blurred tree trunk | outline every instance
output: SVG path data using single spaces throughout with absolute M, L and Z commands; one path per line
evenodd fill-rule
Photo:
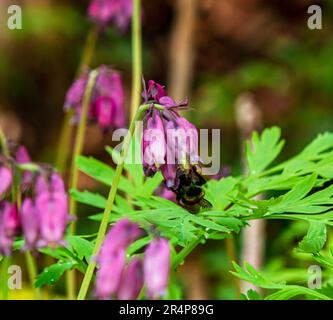
M 235 102 L 236 119 L 240 134 L 242 151 L 243 170 L 246 175 L 248 172 L 248 168 L 244 151 L 244 141 L 250 139 L 253 131 L 262 129 L 262 115 L 261 111 L 256 104 L 251 93 L 242 93 Z M 262 266 L 264 250 L 265 234 L 265 220 L 254 220 L 249 222 L 249 226 L 243 229 L 242 238 L 242 246 L 243 250 L 242 257 L 242 262 L 246 262 L 250 264 L 256 269 L 260 269 Z M 245 293 L 250 289 L 260 290 L 248 282 L 242 281 L 241 284 L 241 292 Z M 261 195 L 254 198 L 257 199 L 262 199 Z
M 202 270 L 202 266 L 199 257 L 195 256 L 196 257 L 189 257 L 184 265 L 180 269 L 180 277 L 184 280 L 186 296 L 184 298 L 188 300 L 204 300 L 208 299 L 208 295 L 207 291 L 208 291 L 206 278 L 204 276 Z
M 170 95 L 177 101 L 182 99 L 189 94 L 189 90 L 192 82 L 193 68 L 193 64 L 195 56 L 194 39 L 194 32 L 196 25 L 197 10 L 199 1 L 197 0 L 176 0 L 175 5 L 176 17 L 171 32 L 169 51 L 169 77 L 168 86 Z

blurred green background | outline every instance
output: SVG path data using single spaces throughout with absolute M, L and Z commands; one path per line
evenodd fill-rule
M 197 5 L 195 16 L 191 23 L 193 38 L 188 48 L 193 60 L 186 85 L 192 111 L 188 115 L 199 128 L 220 128 L 222 133 L 222 164 L 230 167 L 232 174 L 241 174 L 241 156 L 240 135 L 236 120 L 235 107 L 237 99 L 245 93 L 250 93 L 253 100 L 261 115 L 261 127 L 277 125 L 282 128 L 283 136 L 287 141 L 282 157 L 285 158 L 298 152 L 320 132 L 332 129 L 333 113 L 332 103 L 333 91 L 333 1 L 316 1 L 323 11 L 323 30 L 311 30 L 307 27 L 308 7 L 315 2 L 308 0 L 201 0 Z M 0 122 L 9 138 L 27 146 L 35 161 L 53 162 L 63 117 L 64 94 L 74 78 L 88 32 L 92 25 L 85 15 L 89 0 L 1 0 L 0 7 Z M 176 0 L 143 0 L 143 37 L 144 77 L 169 85 L 169 80 L 173 78 L 173 58 L 182 50 L 187 38 L 182 39 L 181 24 L 178 30 L 175 24 L 184 13 L 178 8 Z M 192 256 L 178 282 L 185 285 L 185 297 L 235 299 L 224 244 L 213 242 Z M 308 262 L 298 255 L 297 261 L 292 249 L 307 228 L 301 223 L 269 222 L 266 228 L 267 242 L 264 269 L 269 275 L 304 284 Z M 92 67 L 102 64 L 111 65 L 122 71 L 127 93 L 127 108 L 129 107 L 131 78 L 131 32 L 121 34 L 111 27 L 99 39 Z M 102 135 L 97 128 L 90 128 L 90 138 L 85 147 L 85 152 L 108 161 L 104 148 L 105 144 L 111 143 L 109 135 Z M 7 9 L 10 4 L 21 4 L 23 12 L 23 30 L 11 30 L 6 27 Z M 94 187 L 91 181 L 81 178 L 82 188 Z M 171 45 L 172 36 L 176 38 L 176 45 Z M 88 226 L 81 225 L 82 231 Z M 183 11 L 190 9 L 183 6 Z

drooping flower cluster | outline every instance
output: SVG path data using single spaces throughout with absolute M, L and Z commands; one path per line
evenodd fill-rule
M 13 240 L 19 231 L 20 223 L 17 206 L 16 204 L 12 204 L 8 201 L 0 202 L 0 253 L 3 255 L 10 255 L 12 248 L 13 244 Z
M 144 119 L 144 129 L 142 143 L 142 159 L 144 171 L 146 176 L 153 176 L 156 172 L 160 170 L 164 178 L 166 187 L 172 190 L 177 190 L 179 182 L 177 175 L 177 171 L 191 170 L 191 168 L 199 163 L 198 148 L 198 133 L 196 127 L 187 120 L 179 115 L 179 109 L 187 107 L 187 100 L 177 103 L 170 97 L 166 93 L 163 87 L 151 80 L 148 83 L 148 88 L 143 91 L 143 97 L 146 104 L 151 104 L 152 106 L 147 112 Z M 160 105 L 163 109 L 157 109 L 153 107 L 154 103 Z
M 96 283 L 96 294 L 99 298 L 106 299 L 112 294 L 116 293 L 118 289 L 123 270 L 124 270 L 126 262 L 126 250 L 129 244 L 140 236 L 140 231 L 137 225 L 127 220 L 120 220 L 108 233 L 102 246 L 98 258 L 98 262 L 100 267 L 97 274 Z
M 123 300 L 132 299 L 137 298 L 144 284 L 146 284 L 148 296 L 152 298 L 164 296 L 168 283 L 170 258 L 170 250 L 168 240 L 161 238 L 153 239 L 146 249 L 143 261 L 139 256 L 135 256 L 126 264 L 126 251 L 129 245 L 134 241 L 139 238 L 142 233 L 138 225 L 126 219 L 123 219 L 118 221 L 108 233 L 104 241 L 97 259 L 99 266 L 96 279 L 96 296 L 101 299 L 108 299 L 112 297 Z
M 69 218 L 67 200 L 67 196 L 62 179 L 58 174 L 51 171 L 49 167 L 43 165 L 39 165 L 40 171 L 34 173 L 20 168 L 20 164 L 26 164 L 31 162 L 30 157 L 26 149 L 21 145 L 17 150 L 14 158 L 9 158 L 1 155 L 0 162 L 0 253 L 4 255 L 10 255 L 12 250 L 14 238 L 19 235 L 24 236 L 25 244 L 24 249 L 33 249 L 37 247 L 62 245 L 64 235 Z M 21 207 L 18 207 L 17 196 L 17 190 L 20 190 L 23 199 Z M 13 182 L 15 174 L 15 187 L 12 189 Z M 16 200 L 12 204 L 12 199 Z
M 164 296 L 168 285 L 169 272 L 170 260 L 170 249 L 168 240 L 164 238 L 156 238 L 149 244 L 145 252 L 144 267 L 144 273 L 146 281 L 147 291 L 148 297 L 154 298 Z
M 92 0 L 89 6 L 88 10 L 88 14 L 89 18 L 95 22 L 100 28 L 104 29 L 110 24 L 114 23 L 119 31 L 125 31 L 130 23 L 132 14 L 132 0 Z
M 89 108 L 89 119 L 92 121 L 97 122 L 104 131 L 106 131 L 112 126 L 119 127 L 123 126 L 125 122 L 124 105 L 124 92 L 120 73 L 105 66 L 101 66 L 98 71 L 98 75 L 93 88 Z M 89 76 L 89 71 L 86 71 L 76 80 L 74 82 L 67 92 L 64 106 L 65 112 L 72 108 L 75 113 L 73 120 L 74 124 L 79 121 L 82 109 L 82 106 Z
M 68 212 L 68 201 L 63 182 L 59 174 L 53 173 L 50 177 L 38 176 L 35 187 L 35 198 L 25 198 L 22 205 L 21 213 L 23 234 L 26 241 L 26 248 L 29 248 L 49 246 L 54 247 L 58 245 L 64 245 L 63 239 L 67 224 L 70 219 Z

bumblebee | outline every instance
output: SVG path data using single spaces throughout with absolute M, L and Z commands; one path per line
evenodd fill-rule
M 207 182 L 201 175 L 198 171 L 194 166 L 187 170 L 177 168 L 177 179 L 178 183 L 177 187 L 174 191 L 176 194 L 176 198 L 179 203 L 185 208 L 192 213 L 197 213 L 203 208 L 212 208 L 212 204 L 204 198 L 205 192 L 203 189 L 203 185 Z

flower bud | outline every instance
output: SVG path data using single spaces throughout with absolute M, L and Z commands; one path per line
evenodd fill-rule
M 38 217 L 40 229 L 40 233 L 42 240 L 38 243 L 42 246 L 49 244 L 52 246 L 59 244 L 63 244 L 63 239 L 67 224 L 69 220 L 67 197 L 66 193 L 57 191 L 55 192 L 49 191 L 45 191 L 40 193 L 36 195 L 36 208 L 38 213 Z
M 163 86 L 157 83 L 153 80 L 149 80 L 148 83 L 148 99 L 150 99 L 150 98 L 159 102 L 161 98 L 167 96 L 167 94 Z

